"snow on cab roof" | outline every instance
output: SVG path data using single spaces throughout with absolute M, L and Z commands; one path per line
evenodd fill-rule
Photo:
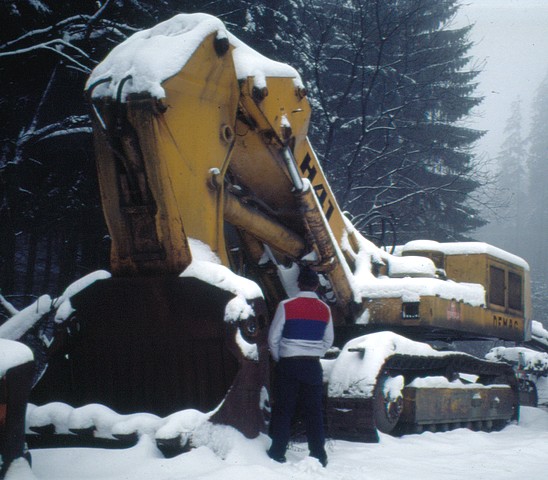
M 227 31 L 224 23 L 217 18 L 202 12 L 192 14 L 180 14 L 149 29 L 137 32 L 113 49 L 107 57 L 94 69 L 87 82 L 86 89 L 93 87 L 93 98 L 106 97 L 116 98 L 119 85 L 125 78 L 131 77 L 124 86 L 121 101 L 125 101 L 128 94 L 146 92 L 157 98 L 165 98 L 165 92 L 162 86 L 162 82 L 177 74 L 184 66 L 205 38 L 215 32 L 218 39 L 227 38 L 234 49 L 232 53 L 238 80 L 254 76 L 254 85 L 260 88 L 266 86 L 266 77 L 292 77 L 297 86 L 302 86 L 302 81 L 297 71 L 288 65 L 268 59 L 245 44 Z
M 416 240 L 407 243 L 399 249 L 400 252 L 433 251 L 437 251 L 449 255 L 483 254 L 487 254 L 491 256 L 517 265 L 529 271 L 529 265 L 524 259 L 492 245 L 482 242 L 465 242 L 441 243 L 430 240 Z
M 353 259 L 356 266 L 355 271 L 351 278 L 351 283 L 355 298 L 360 302 L 364 299 L 395 298 L 400 298 L 405 302 L 418 302 L 422 296 L 438 296 L 445 299 L 460 301 L 475 306 L 482 306 L 486 304 L 485 297 L 485 288 L 479 284 L 442 280 L 434 277 L 435 270 L 432 261 L 424 262 L 414 257 L 397 257 L 381 250 L 359 233 L 352 225 L 347 223 L 347 232 L 352 235 L 359 251 L 355 252 L 350 246 L 347 238 L 343 238 L 343 248 Z M 396 271 L 396 278 L 385 276 L 375 277 L 372 272 L 372 262 L 387 264 L 390 270 Z

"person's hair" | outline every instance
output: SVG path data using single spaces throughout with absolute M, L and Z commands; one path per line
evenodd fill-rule
M 298 284 L 300 288 L 304 288 L 313 289 L 317 288 L 319 285 L 319 279 L 318 274 L 309 267 L 302 267 L 298 277 Z

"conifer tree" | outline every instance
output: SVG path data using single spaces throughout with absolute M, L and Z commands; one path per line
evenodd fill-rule
M 548 74 L 540 84 L 533 105 L 532 124 L 529 139 L 528 161 L 529 177 L 529 214 L 526 232 L 529 239 L 526 245 L 528 259 L 532 269 L 532 282 L 534 309 L 538 318 L 542 318 L 543 313 L 548 310 L 548 301 L 546 297 L 546 293 L 548 286 L 548 254 L 546 246 L 546 238 L 548 230 L 548 189 L 546 184 L 548 177 L 548 136 L 545 131 L 548 124 Z
M 504 139 L 498 156 L 499 178 L 499 193 L 505 197 L 506 205 L 502 213 L 504 229 L 498 228 L 497 241 L 498 246 L 523 255 L 526 253 L 524 242 L 526 237 L 526 230 L 525 226 L 528 215 L 527 200 L 528 181 L 527 176 L 527 150 L 522 131 L 521 101 L 518 97 L 511 105 L 511 113 L 504 130 Z
M 313 142 L 344 206 L 358 221 L 377 212 L 394 215 L 398 220 L 402 240 L 419 236 L 442 240 L 462 239 L 466 233 L 483 224 L 476 209 L 470 205 L 468 196 L 482 184 L 477 178 L 471 146 L 483 133 L 466 127 L 461 123 L 481 99 L 474 95 L 476 70 L 470 66 L 468 34 L 471 28 L 451 29 L 449 25 L 459 4 L 454 0 L 352 0 L 347 2 L 313 2 L 302 19 L 308 33 L 297 40 L 296 55 L 303 58 L 304 78 L 311 83 L 311 100 L 316 110 L 312 132 Z

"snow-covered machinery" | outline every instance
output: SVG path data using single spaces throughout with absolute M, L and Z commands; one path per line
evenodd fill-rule
M 25 446 L 25 413 L 31 387 L 34 369 L 32 352 L 29 348 L 19 342 L 0 338 L 0 465 L 0 478 L 4 478 L 4 475 L 12 461 L 18 458 L 28 456 Z
M 548 332 L 539 321 L 533 321 L 532 336 L 532 341 L 523 346 L 518 346 L 510 347 L 500 346 L 492 348 L 486 356 L 488 360 L 510 363 L 516 373 L 519 383 L 520 405 L 536 406 L 540 405 L 544 406 L 548 405 Z
M 235 426 L 250 437 L 267 430 L 268 418 L 269 359 L 265 339 L 270 316 L 279 301 L 294 293 L 298 265 L 308 264 L 321 274 L 323 296 L 332 304 L 338 349 L 325 361 L 328 431 L 333 437 L 375 442 L 378 431 L 414 431 L 467 425 L 490 430 L 518 417 L 518 384 L 510 365 L 482 360 L 463 353 L 438 351 L 423 342 L 496 338 L 519 342 L 530 339 L 528 266 L 522 259 L 482 243 L 451 244 L 412 242 L 391 255 L 363 238 L 341 211 L 307 137 L 311 110 L 301 78 L 293 68 L 263 57 L 227 32 L 222 22 L 206 14 L 179 15 L 134 36 L 115 48 L 92 73 L 86 88 L 93 107 L 97 163 L 104 212 L 112 240 L 112 278 L 102 278 L 70 297 L 70 336 L 64 354 L 51 359 L 49 370 L 33 392 L 34 403 L 62 400 L 75 406 L 99 402 L 123 413 L 146 411 L 162 416 L 188 407 L 214 411 L 210 420 Z M 43 420 L 39 430 L 53 432 L 55 420 Z M 98 430 L 91 419 L 86 428 L 71 428 L 82 434 Z

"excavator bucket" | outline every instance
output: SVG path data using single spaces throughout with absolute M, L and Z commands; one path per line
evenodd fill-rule
M 75 407 L 96 403 L 107 405 L 120 414 L 147 412 L 163 417 L 184 409 L 195 409 L 207 412 L 214 410 L 223 400 L 237 376 L 246 378 L 237 382 L 245 388 L 234 388 L 213 419 L 236 427 L 250 438 L 265 430 L 267 412 L 259 409 L 261 392 L 268 388 L 268 354 L 265 338 L 267 322 L 261 299 L 253 303 L 254 315 L 245 321 L 228 323 L 224 321 L 226 305 L 236 296 L 197 278 L 159 277 L 113 278 L 98 281 L 71 299 L 75 313 L 72 320 L 71 335 L 64 351 L 51 360 L 49 369 L 33 392 L 33 402 L 40 404 L 61 400 Z M 256 358 L 247 358 L 237 343 L 237 338 L 255 346 Z M 223 412 L 230 409 L 230 416 Z

